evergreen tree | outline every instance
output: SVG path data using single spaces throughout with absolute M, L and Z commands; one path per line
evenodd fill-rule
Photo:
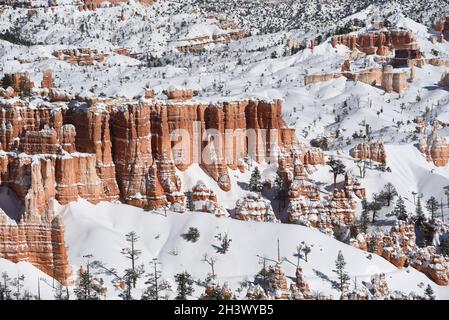
M 399 196 L 396 202 L 396 205 L 391 215 L 392 215 L 396 216 L 398 220 L 406 220 L 408 216 L 404 201 L 402 197 L 400 196 Z
M 421 224 L 426 220 L 422 207 L 421 202 L 421 197 L 418 197 L 417 203 L 416 206 L 416 217 L 415 222 L 420 225 Z
M 434 220 L 436 211 L 438 210 L 439 204 L 435 197 L 433 197 L 433 196 L 429 198 L 426 203 L 426 209 L 431 213 L 431 217 L 433 221 Z
M 350 279 L 349 275 L 345 270 L 346 263 L 344 259 L 344 257 L 341 251 L 339 251 L 338 254 L 337 258 L 335 262 L 335 270 L 333 270 L 337 275 L 338 279 L 337 288 L 342 292 L 346 289 L 349 284 Z
M 6 88 L 11 87 L 13 86 L 13 83 L 10 77 L 11 76 L 5 75 L 4 76 L 1 81 L 1 84 L 4 89 L 8 89 Z
M 261 175 L 258 168 L 256 166 L 251 175 L 249 186 L 250 191 L 255 192 L 261 192 L 263 187 L 261 181 Z
M 189 227 L 188 232 L 182 235 L 182 237 L 188 241 L 195 242 L 199 239 L 200 235 L 198 228 L 194 227 Z
M 195 207 L 194 208 L 194 203 L 192 198 L 192 194 L 193 193 L 189 192 L 186 195 L 186 206 L 189 211 L 194 211 Z
M 446 255 L 444 256 L 449 257 L 449 237 L 447 237 L 441 241 L 440 245 L 440 249 L 443 255 Z
M 284 203 L 284 207 L 285 205 L 285 201 L 287 198 L 288 193 L 287 192 L 287 186 L 284 180 L 279 172 L 277 172 L 273 187 L 274 193 L 274 198 L 279 201 L 278 202 L 279 207 L 278 208 L 279 212 L 281 209 L 281 203 Z
M 193 291 L 193 286 L 192 286 L 194 282 L 190 274 L 186 271 L 182 272 L 184 273 L 179 273 L 174 276 L 175 280 L 177 284 L 177 294 L 175 298 L 177 300 L 187 300 L 188 297 L 192 295 Z
M 435 299 L 434 292 L 431 286 L 429 285 L 428 285 L 425 290 L 425 292 L 424 292 L 426 296 L 429 300 L 433 300 Z
M 345 173 L 346 172 L 346 168 L 342 161 L 338 159 L 331 157 L 327 163 L 325 163 L 331 167 L 331 168 L 330 172 L 333 173 L 334 183 L 334 188 L 336 187 L 336 183 L 338 175 L 341 175 Z
M 7 273 L 5 272 L 4 271 L 1 275 L 0 284 L 0 300 L 12 300 L 12 289 L 10 288 L 10 284 L 11 280 Z
M 164 300 L 168 299 L 168 295 L 163 295 L 163 292 L 169 289 L 168 283 L 161 280 L 162 276 L 161 272 L 158 268 L 161 264 L 156 257 L 150 262 L 151 272 L 147 274 L 147 281 L 144 283 L 148 285 L 142 296 L 142 300 Z
M 367 233 L 369 224 L 369 204 L 365 197 L 364 199 L 363 197 L 361 204 L 362 204 L 362 210 L 360 220 L 360 231 L 364 233 Z
M 132 231 L 125 235 L 126 241 L 130 243 L 130 246 L 122 249 L 121 252 L 123 255 L 131 261 L 131 265 L 130 269 L 126 271 L 127 277 L 131 282 L 134 289 L 137 281 L 144 273 L 144 265 L 136 265 L 139 258 L 142 252 L 135 248 L 136 244 L 140 238 L 137 235 L 134 231 Z

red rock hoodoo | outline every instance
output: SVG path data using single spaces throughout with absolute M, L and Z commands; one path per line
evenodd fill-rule
M 433 132 L 429 135 L 427 139 L 420 142 L 419 147 L 420 152 L 426 155 L 427 161 L 432 161 L 437 167 L 446 166 L 449 160 L 449 145 L 444 137 L 440 136 L 439 132 L 440 124 L 436 119 L 433 124 Z
M 53 216 L 55 201 L 64 204 L 82 198 L 94 203 L 101 201 L 120 201 L 133 205 L 150 209 L 171 206 L 171 210 L 185 212 L 185 198 L 176 170 L 187 170 L 193 163 L 197 164 L 215 180 L 220 188 L 227 191 L 231 188 L 228 168 L 237 169 L 241 167 L 243 159 L 250 157 L 258 162 L 270 159 L 291 159 L 291 153 L 306 166 L 325 163 L 321 152 L 298 143 L 292 129 L 287 128 L 282 118 L 281 101 L 243 101 L 214 104 L 199 104 L 192 101 L 168 100 L 164 103 L 144 99 L 137 101 L 92 98 L 87 101 L 80 99 L 70 101 L 70 96 L 49 90 L 49 102 L 37 97 L 26 100 L 14 97 L 14 89 L 10 88 L 13 98 L 6 98 L 7 90 L 3 90 L 0 105 L 0 187 L 15 192 L 24 212 L 13 221 L 4 214 L 1 219 L 0 256 L 15 261 L 29 261 L 63 282 L 69 274 L 62 222 Z M 221 209 L 214 205 L 214 193 L 198 186 L 192 193 L 195 201 L 209 202 L 208 211 L 217 214 Z M 50 73 L 46 73 L 44 84 L 49 84 Z M 284 161 L 285 171 L 292 165 L 289 161 Z M 13 79 L 20 82 L 20 76 Z
M 382 163 L 386 163 L 386 152 L 383 143 L 379 142 L 373 142 L 371 143 L 361 143 L 354 147 L 351 151 L 351 157 L 358 159 L 370 159 L 370 160 Z

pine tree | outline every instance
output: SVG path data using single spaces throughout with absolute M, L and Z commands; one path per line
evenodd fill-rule
M 344 174 L 346 171 L 346 167 L 341 160 L 331 157 L 329 161 L 326 164 L 330 166 L 331 168 L 330 172 L 333 173 L 334 184 L 334 188 L 336 187 L 336 183 L 338 175 Z
M 426 220 L 422 207 L 421 202 L 421 197 L 418 197 L 417 203 L 416 206 L 416 217 L 415 222 L 420 225 L 421 224 Z
M 434 292 L 431 286 L 429 285 L 428 285 L 425 290 L 425 294 L 429 300 L 433 300 L 435 299 L 434 294 Z
M 444 256 L 449 257 L 449 237 L 447 237 L 441 241 L 440 245 L 440 249 L 443 255 L 446 255 Z
M 274 198 L 279 201 L 278 202 L 279 207 L 278 208 L 279 212 L 281 209 L 281 202 L 284 203 L 287 197 L 287 188 L 286 184 L 284 180 L 279 172 L 277 172 L 275 180 L 273 186 L 274 194 Z
M 158 268 L 161 264 L 156 257 L 150 263 L 151 272 L 147 274 L 147 281 L 144 283 L 148 285 L 142 296 L 142 300 L 164 300 L 168 299 L 168 295 L 163 295 L 163 292 L 169 289 L 168 283 L 161 280 L 162 276 L 161 272 Z
M 426 209 L 431 213 L 431 217 L 433 221 L 434 220 L 436 211 L 438 210 L 439 204 L 435 197 L 433 197 L 433 196 L 429 198 L 426 203 Z
M 198 228 L 194 227 L 189 227 L 188 232 L 182 235 L 182 237 L 188 241 L 195 242 L 199 239 L 200 235 Z
M 192 193 L 190 192 L 189 191 L 186 195 L 186 206 L 189 211 L 194 211 L 195 209 L 194 203 L 192 197 Z
M 364 199 L 363 197 L 362 204 L 362 211 L 360 221 L 360 228 L 361 232 L 366 233 L 367 233 L 368 229 L 369 222 L 369 204 L 365 197 Z
M 10 288 L 10 284 L 11 280 L 7 273 L 5 272 L 4 271 L 1 275 L 0 284 L 0 300 L 12 300 L 12 289 Z
M 190 274 L 186 271 L 182 272 L 184 273 L 179 273 L 174 276 L 175 280 L 177 284 L 177 294 L 175 298 L 177 300 L 187 300 L 188 297 L 192 295 L 193 291 L 193 286 L 192 286 L 194 282 Z
M 339 251 L 338 254 L 337 258 L 335 262 L 335 270 L 332 271 L 337 274 L 338 280 L 337 288 L 342 292 L 346 289 L 349 284 L 350 279 L 349 275 L 345 270 L 346 263 L 344 259 L 344 257 L 341 251 Z
M 255 192 L 261 192 L 263 187 L 261 181 L 261 175 L 258 168 L 256 166 L 251 175 L 249 186 L 250 191 Z
M 402 197 L 400 196 L 399 196 L 396 202 L 396 205 L 392 213 L 392 215 L 396 216 L 398 220 L 406 220 L 408 216 L 404 201 Z
M 10 77 L 11 76 L 5 75 L 4 76 L 1 81 L 2 87 L 5 89 L 9 88 L 7 87 L 12 87 L 13 85 L 13 83 Z
M 135 248 L 137 241 L 140 239 L 134 231 L 132 231 L 125 235 L 126 241 L 130 243 L 130 247 L 124 248 L 120 252 L 127 258 L 131 260 L 131 268 L 126 272 L 133 285 L 135 289 L 137 280 L 144 274 L 144 265 L 136 265 L 139 258 L 142 252 Z

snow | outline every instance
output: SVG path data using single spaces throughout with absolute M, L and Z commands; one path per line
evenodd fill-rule
M 304 272 L 304 277 L 313 291 L 319 291 L 339 297 L 339 293 L 333 288 L 329 280 L 335 280 L 335 275 L 332 271 L 337 253 L 341 250 L 347 263 L 347 269 L 353 280 L 356 276 L 358 281 L 368 281 L 372 275 L 382 272 L 386 272 L 389 288 L 394 290 L 422 292 L 418 283 L 431 284 L 439 298 L 449 298 L 449 290 L 445 287 L 439 287 L 424 275 L 412 268 L 400 270 L 379 256 L 373 255 L 371 260 L 367 258 L 368 254 L 325 235 L 317 230 L 301 226 L 273 223 L 245 222 L 229 218 L 217 218 L 207 213 L 188 213 L 182 214 L 168 213 L 167 218 L 161 213 L 150 213 L 137 208 L 121 204 L 100 203 L 94 206 L 83 199 L 63 207 L 61 214 L 66 226 L 66 238 L 70 262 L 75 268 L 86 262 L 82 256 L 91 253 L 96 258 L 120 270 L 127 267 L 127 259 L 120 254 L 121 248 L 126 247 L 125 234 L 134 230 L 141 238 L 138 246 L 142 251 L 141 262 L 146 264 L 156 257 L 163 263 L 163 277 L 173 280 L 173 274 L 187 270 L 196 278 L 204 279 L 209 271 L 208 265 L 200 261 L 205 253 L 217 258 L 216 271 L 220 283 L 228 282 L 234 290 L 238 288 L 238 283 L 244 279 L 253 280 L 254 275 L 260 270 L 258 255 L 276 259 L 277 251 L 277 238 L 280 242 L 281 256 L 296 264 L 295 249 L 302 240 L 313 246 L 307 262 L 301 261 Z M 220 232 L 227 232 L 232 240 L 229 252 L 224 255 L 218 254 L 212 245 L 217 242 L 213 237 Z M 199 229 L 200 239 L 195 243 L 185 241 L 181 236 L 191 226 Z M 287 276 L 294 276 L 295 267 L 284 261 L 283 266 Z M 111 287 L 107 296 L 112 299 L 118 293 Z M 170 254 L 175 248 L 179 254 L 175 256 Z M 195 295 L 203 293 L 201 287 Z

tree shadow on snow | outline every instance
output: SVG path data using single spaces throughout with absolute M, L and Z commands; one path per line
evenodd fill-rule
M 332 280 L 326 275 L 320 271 L 315 269 L 312 269 L 315 274 L 320 278 L 330 283 L 334 287 L 336 287 L 338 285 L 336 281 Z
M 249 184 L 245 182 L 238 181 L 237 184 L 242 190 L 249 191 Z

